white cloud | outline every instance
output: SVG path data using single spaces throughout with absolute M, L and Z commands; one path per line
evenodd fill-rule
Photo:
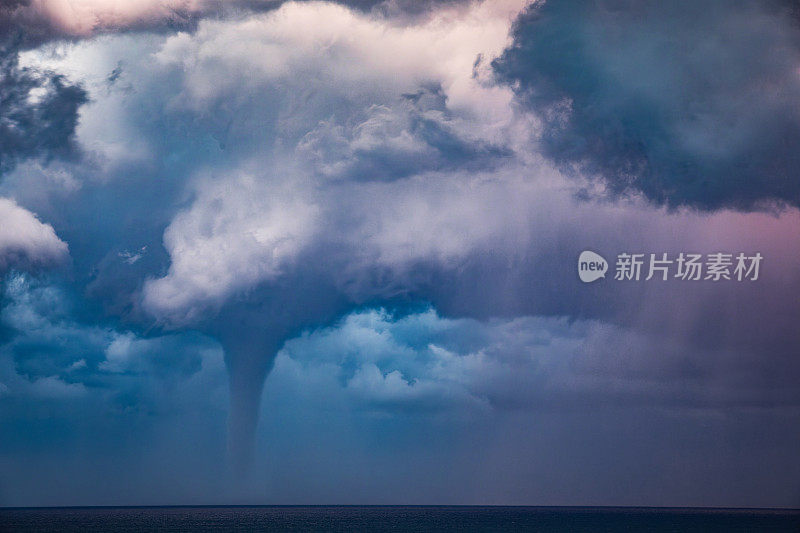
M 291 2 L 272 12 L 238 21 L 203 21 L 195 34 L 181 33 L 168 39 L 155 57 L 162 65 L 179 65 L 186 73 L 185 94 L 199 103 L 231 90 L 239 91 L 279 79 L 303 88 L 321 86 L 353 95 L 376 94 L 413 89 L 426 82 L 442 82 L 455 110 L 467 107 L 473 112 L 484 114 L 499 110 L 507 114 L 505 107 L 511 96 L 510 90 L 494 87 L 483 87 L 471 76 L 478 53 L 488 58 L 498 55 L 509 42 L 508 31 L 513 18 L 528 2 L 514 1 L 476 3 L 468 10 L 439 11 L 423 24 L 413 26 L 397 25 L 388 20 L 362 15 L 343 6 L 318 2 Z
M 110 372 L 123 372 L 128 369 L 131 358 L 135 356 L 135 343 L 147 341 L 140 341 L 131 333 L 124 333 L 115 337 L 113 341 L 106 347 L 105 352 L 106 360 L 101 362 L 97 367 L 101 369 Z
M 345 185 L 340 197 L 343 205 L 342 211 L 359 213 L 361 222 L 351 234 L 331 235 L 331 239 L 349 239 L 358 260 L 385 266 L 401 271 L 419 261 L 430 261 L 446 266 L 452 266 L 476 250 L 491 248 L 503 253 L 525 246 L 528 240 L 531 215 L 541 203 L 532 194 L 534 186 L 519 179 L 519 168 L 482 173 L 453 172 L 424 174 L 403 182 Z M 545 192 L 539 187 L 539 194 Z
M 68 254 L 68 248 L 66 243 L 59 239 L 51 225 L 43 223 L 32 213 L 21 207 L 12 200 L 5 198 L 0 198 L 0 272 L 10 268 L 23 268 L 27 266 L 44 266 L 56 263 L 64 259 Z
M 173 260 L 166 277 L 147 282 L 144 291 L 145 304 L 153 313 L 179 322 L 190 320 L 206 305 L 219 303 L 232 292 L 250 287 L 259 282 L 276 278 L 310 240 L 317 228 L 319 208 L 307 198 L 288 188 L 269 187 L 245 174 L 237 177 L 203 182 L 193 206 L 176 216 L 165 233 L 164 244 Z

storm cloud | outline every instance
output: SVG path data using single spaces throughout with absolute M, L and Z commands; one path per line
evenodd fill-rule
M 569 128 L 628 147 L 628 137 L 594 131 L 607 114 L 647 141 L 635 145 L 664 172 L 679 160 L 705 161 L 711 175 L 729 171 L 732 159 L 710 154 L 679 98 L 719 100 L 707 115 L 709 127 L 748 139 L 744 128 L 722 128 L 720 108 L 758 100 L 759 106 L 731 116 L 765 127 L 767 106 L 791 120 L 787 100 L 757 95 L 756 82 L 773 72 L 784 96 L 793 91 L 785 54 L 771 68 L 754 59 L 794 30 L 780 25 L 769 39 L 759 19 L 708 5 L 749 28 L 729 32 L 733 44 L 754 41 L 752 54 L 737 62 L 719 48 L 746 89 L 740 94 L 703 70 L 691 77 L 649 21 L 657 11 L 697 49 L 705 14 L 687 26 L 672 20 L 668 6 L 568 11 L 563 4 L 509 2 L 431 3 L 421 13 L 405 2 L 362 3 L 288 2 L 266 8 L 210 10 L 171 27 L 162 2 L 119 7 L 156 13 L 156 18 L 94 19 L 97 26 L 20 52 L 16 73 L 59 73 L 87 92 L 71 137 L 76 156 L 19 155 L 0 183 L 0 213 L 20 219 L 26 236 L 15 241 L 0 228 L 0 247 L 27 249 L 9 252 L 0 305 L 0 395 L 18 436 L 0 445 L 2 503 L 373 502 L 574 503 L 579 486 L 581 502 L 601 504 L 789 504 L 797 499 L 797 360 L 800 275 L 800 213 L 792 206 L 750 213 L 761 202 L 794 201 L 765 184 L 745 199 L 743 180 L 719 181 L 717 196 L 675 186 L 656 194 L 642 186 L 651 169 L 624 187 L 599 172 L 602 151 L 580 152 L 580 161 L 559 156 L 556 142 Z M 612 262 L 617 253 L 761 252 L 765 262 L 758 282 L 663 281 L 581 283 L 575 272 L 577 255 L 589 248 Z M 561 21 L 556 36 L 620 19 L 619 42 L 637 41 L 640 61 L 613 39 L 591 57 L 571 46 L 527 58 L 536 19 Z M 651 68 L 644 86 L 663 123 L 639 119 L 612 83 L 636 83 Z M 651 156 L 653 123 L 674 146 Z M 764 139 L 778 166 L 790 164 L 772 138 Z M 753 147 L 726 139 L 721 154 Z M 55 420 L 26 425 L 39 409 Z M 769 20 L 785 20 L 780 11 L 758 7 Z M 594 106 L 564 91 L 586 90 Z M 637 75 L 607 66 L 614 57 Z M 47 473 L 31 465 L 70 465 Z M 659 91 L 665 78 L 681 91 Z M 558 54 L 581 59 L 573 67 Z
M 541 150 L 566 171 L 600 179 L 611 195 L 642 194 L 657 205 L 697 207 L 703 209 L 731 208 L 750 209 L 772 202 L 800 205 L 800 114 L 796 104 L 800 95 L 797 67 L 800 56 L 800 27 L 789 2 L 751 1 L 732 4 L 724 1 L 680 2 L 597 0 L 560 0 L 535 3 L 514 23 L 514 44 L 493 63 L 499 79 L 512 85 L 522 104 L 536 110 L 542 118 Z

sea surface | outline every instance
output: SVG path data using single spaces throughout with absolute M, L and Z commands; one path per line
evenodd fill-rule
M 19 532 L 71 531 L 108 533 L 143 531 L 185 532 L 194 531 L 319 531 L 342 532 L 463 531 L 601 532 L 612 531 L 675 532 L 800 532 L 800 510 L 695 509 L 552 507 L 406 506 L 233 506 L 227 507 L 12 508 L 0 508 L 0 531 Z

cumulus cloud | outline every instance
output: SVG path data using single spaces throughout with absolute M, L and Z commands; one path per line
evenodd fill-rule
M 353 401 L 368 409 L 390 410 L 489 409 L 508 403 L 508 398 L 519 394 L 514 403 L 521 403 L 520 397 L 531 398 L 549 386 L 546 381 L 559 378 L 551 367 L 566 367 L 579 348 L 587 329 L 585 324 L 570 325 L 562 318 L 527 318 L 483 323 L 470 319 L 445 319 L 431 309 L 397 318 L 381 308 L 352 313 L 333 326 L 309 332 L 287 342 L 276 360 L 275 381 L 291 376 L 295 365 L 300 373 L 326 373 Z
M 478 53 L 490 57 L 499 54 L 508 42 L 508 25 L 524 1 L 496 3 L 480 3 L 465 11 L 439 13 L 421 24 L 412 26 L 397 25 L 388 20 L 367 16 L 333 3 L 289 3 L 270 13 L 232 21 L 204 21 L 194 33 L 181 32 L 167 39 L 156 57 L 164 65 L 180 65 L 184 70 L 184 94 L 201 105 L 230 91 L 268 86 L 276 80 L 290 83 L 304 95 L 311 89 L 324 87 L 326 91 L 350 96 L 395 97 L 404 92 L 413 93 L 427 82 L 440 83 L 449 97 L 449 107 L 458 109 L 469 101 L 483 98 L 486 109 L 490 112 L 497 102 L 507 101 L 504 89 L 487 87 L 475 94 L 476 82 L 471 78 Z M 221 70 L 227 72 L 228 76 L 218 76 Z
M 182 33 L 167 39 L 154 57 L 169 71 L 180 70 L 183 98 L 175 101 L 172 108 L 195 113 L 214 108 L 213 129 L 220 125 L 220 147 L 235 156 L 229 168 L 214 170 L 214 177 L 197 186 L 193 206 L 172 221 L 163 240 L 173 262 L 166 277 L 148 282 L 144 291 L 145 308 L 172 322 L 186 323 L 204 307 L 278 277 L 283 262 L 298 256 L 323 240 L 330 246 L 333 225 L 353 223 L 341 216 L 358 213 L 366 219 L 381 211 L 374 205 L 340 205 L 349 196 L 364 194 L 349 183 L 391 181 L 426 172 L 487 170 L 512 155 L 500 142 L 515 119 L 507 107 L 511 93 L 505 89 L 487 86 L 473 76 L 476 56 L 498 54 L 506 42 L 513 6 L 480 4 L 468 11 L 442 14 L 418 27 L 399 26 L 331 4 L 288 4 L 273 12 L 241 21 L 205 21 L 194 34 Z M 358 249 L 365 234 L 352 235 L 346 246 Z M 263 90 L 273 95 L 267 100 L 252 97 Z M 248 35 L 246 48 L 241 46 L 241 35 Z
M 549 410 L 601 404 L 622 406 L 630 402 L 679 409 L 691 404 L 694 408 L 782 406 L 793 406 L 800 400 L 790 383 L 779 377 L 793 366 L 786 362 L 767 378 L 773 387 L 769 393 L 763 389 L 762 378 L 747 374 L 761 365 L 760 354 L 737 352 L 737 347 L 720 345 L 701 349 L 685 338 L 654 341 L 654 337 L 632 328 L 591 320 L 570 320 L 565 317 L 542 317 L 524 316 L 511 319 L 447 319 L 431 308 L 397 317 L 381 308 L 353 312 L 333 326 L 312 330 L 287 342 L 278 355 L 272 380 L 293 383 L 301 392 L 303 382 L 325 382 L 326 394 L 343 396 L 360 408 L 388 412 L 454 410 L 458 411 Z M 688 363 L 685 353 L 703 356 Z
M 43 223 L 32 213 L 19 206 L 12 200 L 5 198 L 0 198 L 0 249 L 0 273 L 10 268 L 21 268 L 51 265 L 63 260 L 68 254 L 67 244 L 58 238 L 52 226 Z
M 612 195 L 641 193 L 655 203 L 673 206 L 687 205 L 705 209 L 728 207 L 747 210 L 772 201 L 800 205 L 800 182 L 797 177 L 800 166 L 800 115 L 796 103 L 800 94 L 800 29 L 788 3 L 752 1 L 734 4 L 722 1 L 696 2 L 570 1 L 544 1 L 531 6 L 514 24 L 514 43 L 494 64 L 498 77 L 512 85 L 523 104 L 538 111 L 542 119 L 541 149 L 565 170 L 601 178 Z
M 262 281 L 273 279 L 294 259 L 316 230 L 319 208 L 293 191 L 289 196 L 276 188 L 263 188 L 252 177 L 245 175 L 232 183 L 230 179 L 217 183 L 212 182 L 205 186 L 191 209 L 177 216 L 165 233 L 164 244 L 173 259 L 166 277 L 149 282 L 144 288 L 144 297 L 150 310 L 157 315 L 168 316 L 178 313 L 177 322 L 191 321 L 206 304 L 220 304 L 224 297 L 232 292 L 248 288 Z

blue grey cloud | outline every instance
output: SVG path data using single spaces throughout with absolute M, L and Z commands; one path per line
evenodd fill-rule
M 88 101 L 87 93 L 81 86 L 71 83 L 64 75 L 19 66 L 19 44 L 4 38 L 0 35 L 0 131 L 0 175 L 14 168 L 20 160 L 36 157 L 47 161 L 57 158 L 75 158 L 78 153 L 75 137 L 79 108 Z
M 214 358 L 221 362 L 221 354 L 217 344 L 209 338 L 193 333 L 145 337 L 133 331 L 120 330 L 109 325 L 80 322 L 74 299 L 63 288 L 18 272 L 13 272 L 4 278 L 0 312 L 4 343 L 0 349 L 5 364 L 13 364 L 13 372 L 0 379 L 5 382 L 6 394 L 24 396 L 30 392 L 44 389 L 68 391 L 89 395 L 94 394 L 125 403 L 136 397 L 147 402 L 156 400 L 144 394 L 151 380 L 173 385 L 197 377 Z M 149 408 L 153 405 L 129 405 L 129 407 Z
M 612 195 L 641 194 L 657 204 L 713 209 L 727 207 L 747 210 L 774 201 L 800 205 L 800 114 L 796 106 L 800 93 L 797 69 L 800 62 L 800 29 L 788 3 L 762 1 L 730 2 L 583 0 L 553 0 L 534 4 L 514 23 L 513 45 L 493 64 L 499 79 L 511 84 L 523 104 L 537 111 L 544 125 L 540 143 L 544 153 L 567 171 L 600 178 Z
M 220 488 L 206 478 L 210 471 L 224 472 L 224 429 L 227 400 L 227 381 L 222 351 L 216 342 L 196 333 L 148 336 L 101 321 L 80 309 L 80 299 L 51 277 L 36 277 L 14 271 L 3 278 L 0 299 L 0 424 L 4 428 L 0 445 L 0 464 L 5 474 L 0 482 L 0 505 L 11 505 L 30 499 L 46 505 L 60 502 L 116 501 L 123 492 L 126 498 L 144 503 L 156 493 L 166 500 L 179 492 L 188 498 Z M 60 494 L 43 489 L 53 482 L 66 490 Z
M 685 353 L 686 346 L 657 345 L 633 331 L 598 322 L 536 317 L 482 320 L 445 318 L 429 307 L 394 314 L 380 309 L 362 309 L 325 328 L 309 330 L 285 344 L 266 383 L 261 438 L 270 441 L 270 454 L 258 457 L 254 467 L 266 477 L 265 498 L 313 501 L 309 489 L 318 498 L 341 503 L 403 499 L 409 503 L 429 501 L 490 503 L 535 501 L 550 504 L 574 501 L 576 486 L 587 501 L 661 502 L 702 501 L 797 501 L 796 466 L 780 467 L 792 454 L 788 442 L 797 443 L 788 426 L 796 420 L 796 391 L 793 402 L 768 408 L 751 394 L 760 362 L 753 357 L 750 377 L 736 387 L 720 386 L 719 379 L 736 371 L 721 364 L 712 378 L 665 379 L 673 351 Z M 315 475 L 312 487 L 298 480 L 297 473 Z M 725 359 L 728 355 L 704 351 L 702 359 Z M 635 479 L 640 490 L 629 491 L 626 481 Z M 663 366 L 653 373 L 637 373 L 655 364 Z M 640 476 L 645 466 L 652 475 Z
M 390 414 L 408 410 L 426 412 L 448 411 L 481 413 L 520 410 L 545 411 L 601 405 L 647 405 L 673 409 L 689 404 L 701 408 L 781 406 L 790 408 L 800 404 L 800 397 L 782 373 L 795 374 L 798 368 L 775 353 L 772 359 L 775 371 L 763 371 L 760 377 L 752 373 L 762 365 L 761 355 L 740 346 L 721 344 L 700 347 L 692 338 L 658 337 L 637 327 L 618 325 L 596 320 L 576 320 L 569 317 L 521 316 L 505 319 L 444 318 L 431 307 L 392 314 L 383 308 L 353 311 L 331 326 L 308 330 L 287 342 L 278 354 L 272 379 L 292 383 L 302 395 L 303 383 L 312 382 L 327 388 L 325 393 L 343 397 L 357 408 Z M 765 379 L 772 384 L 770 393 L 763 389 Z

